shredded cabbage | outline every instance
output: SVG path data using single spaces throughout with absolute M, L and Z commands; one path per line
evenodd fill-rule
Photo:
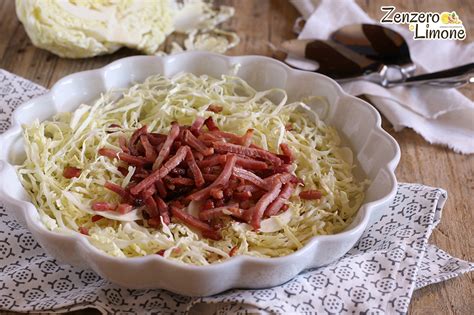
M 77 233 L 79 227 L 87 227 L 91 244 L 108 254 L 119 257 L 131 257 L 148 255 L 163 251 L 164 257 L 189 264 L 202 265 L 219 262 L 229 258 L 229 251 L 236 246 L 238 254 L 262 257 L 275 257 L 287 255 L 304 246 L 313 236 L 338 233 L 348 226 L 364 199 L 364 182 L 357 182 L 352 173 L 353 166 L 350 150 L 342 147 L 336 130 L 328 126 L 302 102 L 287 103 L 286 91 L 279 89 L 256 91 L 240 78 L 225 75 L 220 78 L 183 73 L 169 79 L 161 75 L 151 76 L 144 82 L 123 91 L 114 91 L 104 94 L 91 105 L 81 105 L 76 111 L 58 114 L 50 120 L 23 126 L 26 160 L 16 168 L 21 181 L 39 211 L 42 221 L 48 229 L 65 233 Z M 149 131 L 167 133 L 173 120 L 184 126 L 191 124 L 196 116 L 211 117 L 222 130 L 242 135 L 250 128 L 254 129 L 254 143 L 276 153 L 280 143 L 286 142 L 295 153 L 296 175 L 304 181 L 305 189 L 319 189 L 324 196 L 319 200 L 305 201 L 298 197 L 300 186 L 290 199 L 287 212 L 262 221 L 262 231 L 256 232 L 246 224 L 230 220 L 222 232 L 223 240 L 215 241 L 201 237 L 198 233 L 177 221 L 157 229 L 140 226 L 141 210 L 136 208 L 131 215 L 116 215 L 92 223 L 91 218 L 94 214 L 106 215 L 91 209 L 91 202 L 98 200 L 118 202 L 120 197 L 102 187 L 107 180 L 125 186 L 134 170 L 132 166 L 125 177 L 117 168 L 118 162 L 98 155 L 98 149 L 104 147 L 118 149 L 118 137 L 124 135 L 128 138 L 134 130 L 146 124 Z M 81 168 L 83 173 L 77 178 L 67 179 L 61 174 L 66 166 Z M 220 104 L 224 109 L 219 114 L 206 110 L 209 104 Z M 292 124 L 292 131 L 284 129 L 288 124 Z M 109 127 L 117 123 L 123 128 Z M 271 101 L 278 96 L 280 102 Z

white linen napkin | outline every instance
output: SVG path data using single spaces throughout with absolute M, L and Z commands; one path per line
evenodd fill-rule
M 382 87 L 374 83 L 363 81 L 342 84 L 345 91 L 353 95 L 365 95 L 393 125 L 396 132 L 408 126 L 413 129 L 431 143 L 446 145 L 455 151 L 466 154 L 474 154 L 474 103 L 455 89 L 444 89 L 425 86 L 417 87 L 399 87 L 388 89 Z M 290 0 L 307 20 L 305 25 L 298 38 L 303 39 L 317 38 L 326 40 L 330 34 L 343 26 L 356 23 L 379 23 L 371 19 L 354 1 L 308 0 Z M 459 43 L 455 41 L 415 41 L 412 34 L 406 25 L 384 25 L 402 34 L 408 44 L 413 62 L 417 65 L 417 74 L 437 71 L 473 62 L 474 58 L 474 43 Z M 296 61 L 288 57 L 287 62 L 291 64 Z
M 290 281 L 278 287 L 259 290 L 231 290 L 211 297 L 193 298 L 178 295 L 162 290 L 130 290 L 110 283 L 90 270 L 85 270 L 64 264 L 47 255 L 26 228 L 20 225 L 0 202 L 0 310 L 24 312 L 69 311 L 94 307 L 104 314 L 204 314 L 248 313 L 305 314 L 312 313 L 325 314 L 360 312 L 368 314 L 395 313 L 406 314 L 413 290 L 458 276 L 474 269 L 474 264 L 453 257 L 427 242 L 432 230 L 439 223 L 446 196 L 445 190 L 414 184 L 401 184 L 391 206 L 385 209 L 381 219 L 370 227 L 351 251 L 338 261 L 324 267 L 305 271 Z M 47 92 L 44 88 L 0 69 L 0 134 L 9 127 L 11 113 L 19 104 Z

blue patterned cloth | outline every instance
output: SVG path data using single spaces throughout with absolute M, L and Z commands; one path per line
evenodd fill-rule
M 101 278 L 93 272 L 62 264 L 46 254 L 26 229 L 17 222 L 4 206 L 0 203 L 0 310 L 21 311 L 66 311 L 93 307 L 105 314 L 171 314 L 198 313 L 231 314 L 252 312 L 286 314 L 360 314 L 406 314 L 413 290 L 434 283 L 443 281 L 474 269 L 474 264 L 453 257 L 427 242 L 433 229 L 439 222 L 447 194 L 444 190 L 416 184 L 400 184 L 395 198 L 379 220 L 367 230 L 354 248 L 340 260 L 324 267 L 305 271 L 287 283 L 274 288 L 258 290 L 232 290 L 215 296 L 203 298 L 192 298 L 178 295 L 162 290 L 130 290 L 116 286 Z M 33 97 L 44 93 L 46 89 L 0 69 L 0 133 L 8 129 L 11 113 L 15 107 Z

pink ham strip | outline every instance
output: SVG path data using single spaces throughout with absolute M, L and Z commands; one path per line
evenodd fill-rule
M 254 144 L 250 144 L 250 146 L 248 147 L 262 150 L 265 150 L 263 148 L 259 146 Z
M 252 139 L 254 131 L 253 129 L 248 129 L 246 133 L 241 139 L 241 144 L 246 147 L 249 147 L 252 141 Z
M 233 197 L 238 200 L 245 201 L 243 200 L 248 200 L 252 197 L 252 193 L 249 191 L 245 191 L 243 192 L 235 192 L 233 193 Z
M 294 155 L 290 148 L 289 148 L 288 144 L 284 143 L 281 143 L 280 146 L 280 148 L 283 154 L 288 157 L 289 161 L 288 164 L 289 164 L 293 163 L 294 159 Z
M 78 177 L 81 175 L 82 170 L 78 168 L 74 167 L 65 167 L 63 171 L 63 175 L 64 177 L 69 179 L 73 178 Z
M 160 197 L 156 196 L 155 197 L 154 199 L 158 209 L 161 217 L 162 217 L 164 224 L 167 225 L 170 223 L 170 219 L 168 207 L 166 204 Z
M 279 173 L 289 173 L 291 170 L 292 169 L 291 164 L 283 164 L 274 168 L 274 172 Z
M 232 155 L 227 160 L 223 170 L 217 179 L 209 186 L 186 197 L 187 200 L 194 200 L 198 201 L 203 199 L 209 195 L 210 191 L 213 187 L 220 186 L 225 186 L 228 182 L 233 172 L 234 167 L 236 162 L 236 156 Z
M 157 217 L 159 216 L 159 212 L 155 201 L 152 197 L 148 197 L 150 198 L 145 199 L 146 211 L 149 215 L 152 218 Z
M 161 198 L 166 198 L 167 194 L 167 191 L 162 179 L 160 177 L 155 183 L 155 185 L 157 189 L 158 193 Z
M 294 190 L 294 186 L 295 185 L 289 183 L 285 184 L 279 195 L 267 208 L 264 213 L 264 216 L 269 217 L 276 215 L 285 203 L 285 201 L 289 199 Z
M 281 159 L 283 163 L 287 164 L 290 163 L 290 157 L 286 156 L 288 155 L 281 154 L 277 154 L 277 157 Z
M 175 185 L 188 186 L 194 186 L 194 180 L 189 178 L 183 177 L 169 177 L 169 179 L 168 176 L 164 179 L 168 178 L 168 182 L 171 184 Z
M 270 191 L 263 195 L 257 203 L 253 209 L 252 213 L 251 222 L 251 226 L 257 231 L 260 227 L 260 223 L 264 213 L 266 209 L 279 195 L 281 188 L 282 184 L 280 182 L 275 184 Z
M 205 181 L 215 181 L 218 177 L 219 176 L 215 174 L 211 174 L 206 173 L 202 174 Z
M 191 149 L 187 146 L 183 146 L 178 149 L 178 150 L 175 155 L 168 160 L 160 169 L 159 172 L 159 176 L 160 178 L 164 178 L 169 172 L 180 164 L 185 158 L 187 154 L 187 152 Z
M 201 221 L 197 218 L 184 211 L 179 209 L 176 207 L 171 207 L 171 211 L 174 217 L 186 224 L 197 229 L 203 233 L 206 233 L 206 236 L 209 236 L 214 239 L 218 239 L 220 238 L 220 234 L 216 231 L 209 225 L 206 223 Z
M 214 149 L 212 148 L 206 147 L 206 145 L 198 139 L 188 130 L 187 129 L 184 133 L 184 142 L 185 142 L 192 148 L 201 153 L 205 156 L 209 156 L 213 154 L 214 153 Z
M 228 143 L 214 142 L 213 145 L 216 150 L 222 152 L 226 152 L 239 154 L 255 158 L 265 159 L 266 160 L 277 166 L 282 164 L 281 159 L 274 154 L 265 150 L 253 148 L 249 148 L 239 145 Z
M 141 135 L 140 138 L 140 140 L 145 150 L 145 156 L 146 160 L 151 161 L 149 162 L 154 162 L 157 157 L 157 154 L 151 143 L 150 143 L 148 138 L 147 135 Z
M 320 191 L 316 190 L 306 190 L 308 191 L 304 191 L 300 192 L 299 196 L 301 199 L 308 200 L 314 200 L 319 199 L 322 197 L 322 193 Z
M 118 139 L 119 145 L 123 152 L 126 153 L 130 153 L 130 151 L 127 145 L 127 141 L 125 137 L 124 136 L 120 136 Z
M 215 199 L 222 199 L 224 198 L 224 194 L 222 189 L 215 187 L 214 187 L 210 189 L 210 196 Z
M 250 193 L 256 192 L 260 190 L 257 186 L 249 184 L 244 184 L 246 185 L 239 185 L 236 190 L 238 191 L 236 192 L 252 192 Z
M 209 111 L 211 111 L 215 113 L 220 113 L 223 109 L 223 107 L 219 105 L 215 104 L 210 104 L 206 110 Z
M 124 203 L 120 203 L 122 204 L 119 204 L 115 211 L 121 214 L 125 214 L 129 212 L 133 209 L 133 206 L 129 204 Z M 93 221 L 94 223 L 94 220 Z
M 251 172 L 244 169 L 238 167 L 234 167 L 233 172 L 234 176 L 248 181 L 263 189 L 267 190 L 268 186 L 263 179 Z
M 118 158 L 123 161 L 129 164 L 137 166 L 142 166 L 148 163 L 148 162 L 145 158 L 131 155 L 129 154 L 120 152 L 119 154 L 118 152 Z
M 221 141 L 225 140 L 223 139 L 222 138 L 212 134 L 213 133 L 206 132 L 208 133 L 201 133 L 198 137 L 199 140 L 205 143 L 211 143 L 215 141 Z
M 191 150 L 189 150 L 186 155 L 186 162 L 188 166 L 192 173 L 196 187 L 200 187 L 204 185 L 205 181 L 204 177 L 195 160 Z
M 148 189 L 143 190 L 140 196 L 141 198 L 145 200 L 150 197 L 154 195 L 156 191 L 156 187 L 153 185 L 152 185 L 147 188 Z
M 156 133 L 148 133 L 147 135 L 149 139 L 149 141 L 153 146 L 157 146 L 165 142 L 167 135 Z
M 235 134 L 222 131 L 217 131 L 210 131 L 209 133 L 219 138 L 224 138 L 222 139 L 228 140 L 235 143 L 240 144 L 242 143 L 242 137 Z
M 218 131 L 219 129 L 213 120 L 213 118 L 212 117 L 208 117 L 204 122 L 204 123 L 207 127 L 209 131 Z
M 139 193 L 144 189 L 153 184 L 159 179 L 165 177 L 169 172 L 183 161 L 189 148 L 188 146 L 182 146 L 176 153 L 173 157 L 168 160 L 161 168 L 154 171 L 147 177 L 135 186 L 129 190 L 133 195 L 137 195 Z
M 204 125 L 205 119 L 202 117 L 196 117 L 196 118 L 192 125 L 191 126 L 190 130 L 194 135 L 198 136 L 203 125 Z
M 264 179 L 265 185 L 270 186 L 274 185 L 273 184 L 278 182 L 284 184 L 288 182 L 298 183 L 298 178 L 290 173 L 279 173 L 274 175 L 273 175 Z
M 142 157 L 139 157 L 131 155 L 126 153 L 120 152 L 118 152 L 112 149 L 110 149 L 102 148 L 98 150 L 99 155 L 105 156 L 113 159 L 114 158 L 118 158 L 118 159 L 133 165 L 138 166 L 142 166 L 148 163 L 146 159 Z
M 170 150 L 172 145 L 174 141 L 178 136 L 180 131 L 179 125 L 177 123 L 173 123 L 170 131 L 160 151 L 159 152 L 158 156 L 153 165 L 153 170 L 155 170 L 159 169 L 164 160 L 169 156 Z
M 96 211 L 110 211 L 115 209 L 115 205 L 112 204 L 107 202 L 93 202 L 91 208 Z
M 240 218 L 242 215 L 243 210 L 239 208 L 239 206 L 236 202 L 235 204 L 231 204 L 224 206 L 210 209 L 204 210 L 199 213 L 199 218 L 206 221 L 216 217 L 218 217 L 226 215 L 228 215 L 223 212 L 226 210 L 231 213 L 232 213 L 232 215 Z
M 237 159 L 236 164 L 241 167 L 246 169 L 257 170 L 264 170 L 268 169 L 268 165 L 265 162 L 256 160 L 251 158 L 240 156 L 238 156 Z
M 201 153 L 196 151 L 192 151 L 193 155 L 195 159 L 195 160 L 202 161 L 204 159 L 204 155 Z
M 214 174 L 215 174 L 219 175 L 222 171 L 222 165 L 216 165 L 214 166 L 204 167 L 202 171 L 205 173 Z M 225 163 L 224 164 L 225 166 Z
M 222 164 L 226 163 L 226 155 L 221 154 L 219 155 L 215 155 L 208 158 L 204 160 L 197 162 L 198 166 L 201 168 L 213 166 Z
M 132 145 L 135 145 L 136 141 L 137 142 L 141 135 L 146 135 L 147 133 L 147 127 L 145 124 L 144 126 L 136 130 L 135 131 L 132 135 L 129 142 L 131 146 Z

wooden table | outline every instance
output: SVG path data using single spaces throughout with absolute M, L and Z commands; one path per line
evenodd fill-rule
M 474 235 L 472 225 L 473 221 L 474 191 L 474 157 L 457 154 L 446 148 L 428 143 L 411 129 L 406 129 L 400 132 L 395 133 L 388 122 L 384 121 L 384 128 L 394 136 L 400 145 L 402 156 L 397 172 L 398 179 L 402 182 L 414 182 L 444 188 L 449 192 L 449 198 L 444 209 L 442 221 L 433 233 L 430 241 L 454 256 L 467 260 L 474 261 Z M 82 60 L 72 60 L 62 59 L 33 46 L 16 17 L 13 0 L 2 0 L 0 4 L 0 67 L 50 88 L 56 81 L 64 76 L 78 71 L 100 67 L 116 59 L 137 53 L 125 48 L 112 55 Z M 237 30 L 241 38 L 241 44 L 228 53 L 231 55 L 250 54 L 271 55 L 266 41 L 277 43 L 295 37 L 292 31 L 293 22 L 298 16 L 297 11 L 285 0 L 226 0 L 217 2 L 234 5 L 236 9 L 236 15 L 226 27 Z M 418 290 L 414 293 L 410 308 L 410 314 L 472 314 L 474 308 L 473 273 Z M 358 4 L 375 19 L 381 19 L 380 5 L 394 5 L 401 11 L 457 11 L 467 29 L 467 40 L 472 40 L 474 33 L 474 1 L 413 1 L 393 0 L 387 1 L 357 0 Z M 472 99 L 474 95 L 474 89 L 468 87 L 461 90 Z M 86 314 L 97 313 L 94 309 L 74 313 Z M 258 28 L 254 25 L 258 19 Z

